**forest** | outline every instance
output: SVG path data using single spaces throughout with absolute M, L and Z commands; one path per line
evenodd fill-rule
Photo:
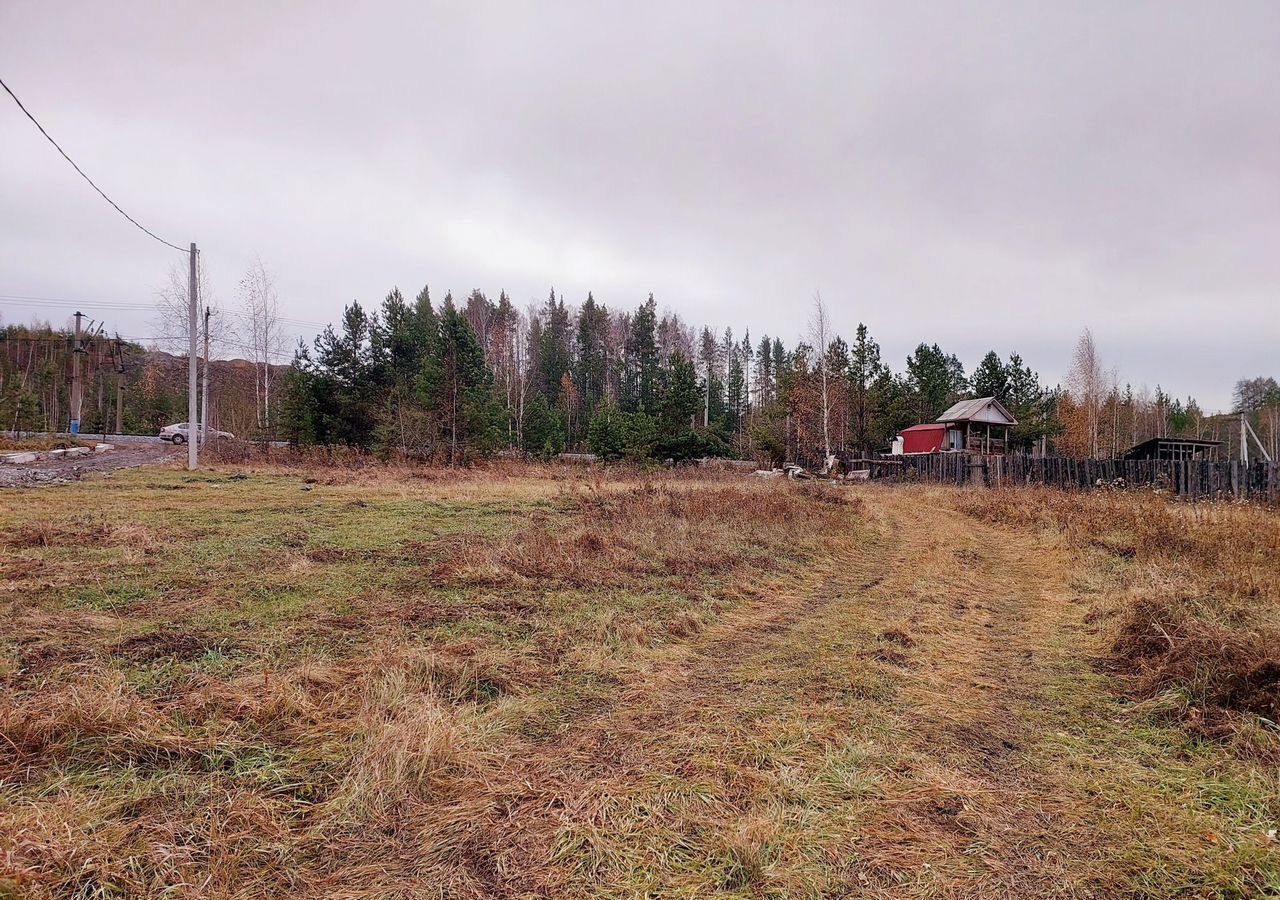
M 827 451 L 861 455 L 885 450 L 899 429 L 935 418 L 959 398 L 995 395 L 1018 418 L 1012 441 L 1017 450 L 1113 456 L 1154 435 L 1192 435 L 1231 439 L 1231 417 L 1207 415 L 1193 397 L 1183 400 L 1121 383 L 1114 369 L 1105 372 L 1091 334 L 1082 333 L 1064 385 L 1047 386 L 1016 352 L 989 351 L 971 370 L 936 343 L 920 343 L 896 372 L 865 324 L 858 324 L 851 342 L 832 332 L 826 305 L 815 297 L 805 337 L 789 345 L 780 337 L 689 326 L 676 311 L 660 311 L 652 295 L 634 310 L 612 310 L 589 296 L 575 308 L 552 290 L 546 300 L 522 313 L 503 292 L 495 302 L 476 289 L 460 304 L 448 293 L 437 308 L 426 287 L 411 301 L 394 288 L 375 312 L 349 304 L 338 327 L 329 327 L 308 347 L 300 347 L 284 379 L 278 433 L 298 445 L 337 444 L 451 461 L 512 448 L 543 455 L 581 448 L 606 458 L 685 459 L 702 456 L 811 461 Z M 1238 382 L 1239 409 L 1252 416 L 1263 438 L 1276 445 L 1280 412 L 1280 385 L 1266 377 Z
M 989 350 L 971 369 L 937 343 L 921 342 L 896 369 L 864 323 L 858 325 L 850 341 L 832 331 L 827 306 L 816 297 L 803 338 L 787 343 L 782 337 L 691 326 L 676 311 L 660 309 L 652 296 L 632 310 L 606 307 L 590 294 L 576 307 L 552 290 L 545 301 L 521 311 L 504 292 L 495 301 L 475 289 L 460 303 L 449 292 L 437 305 L 425 287 L 411 300 L 394 288 L 375 310 L 354 302 L 309 345 L 301 342 L 286 365 L 284 348 L 256 337 L 221 337 L 222 352 L 201 369 L 210 383 L 208 419 L 246 439 L 281 439 L 298 446 L 342 446 L 375 453 L 454 463 L 511 450 L 547 457 L 566 450 L 588 451 L 608 459 L 685 459 L 707 456 L 812 463 L 827 454 L 862 455 L 884 451 L 901 428 L 934 419 L 954 401 L 973 396 L 996 396 L 1019 419 L 1011 440 L 1015 450 L 1075 456 L 1115 456 L 1153 435 L 1183 435 L 1223 440 L 1228 455 L 1238 443 L 1238 413 L 1245 413 L 1274 456 L 1280 448 L 1280 386 L 1273 377 L 1243 378 L 1236 384 L 1232 414 L 1207 414 L 1197 402 L 1122 381 L 1115 368 L 1106 368 L 1091 333 L 1082 332 L 1063 383 L 1049 386 L 1013 351 Z M 124 431 L 145 433 L 185 417 L 185 357 L 131 343 L 98 338 L 85 343 L 85 432 L 113 431 L 117 420 Z M 7 430 L 59 431 L 66 428 L 73 336 L 47 325 L 0 328 L 0 421 Z M 251 318 L 259 330 L 279 328 L 258 313 Z M 218 359 L 237 349 L 254 359 Z M 273 293 L 260 285 L 254 296 Z

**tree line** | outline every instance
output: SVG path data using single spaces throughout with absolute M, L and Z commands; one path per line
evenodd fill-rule
M 1010 439 L 1014 449 L 1050 451 L 1079 444 L 1071 390 L 1046 386 L 1017 353 L 988 352 L 972 371 L 935 343 L 920 343 L 895 372 L 865 324 L 858 324 L 851 341 L 828 333 L 826 310 L 818 297 L 808 336 L 789 345 L 777 336 L 690 326 L 675 311 L 660 311 L 652 295 L 633 309 L 613 310 L 589 295 L 576 307 L 552 290 L 545 301 L 522 311 L 502 292 L 495 301 L 476 289 L 460 302 L 448 293 L 437 306 L 426 287 L 410 300 L 395 288 L 375 311 L 354 303 L 310 345 L 299 347 L 282 392 L 280 431 L 296 444 L 341 444 L 379 452 L 456 461 L 508 449 L 546 455 L 583 449 L 607 458 L 680 459 L 711 455 L 814 462 L 829 453 L 859 455 L 884 450 L 903 427 L 933 420 L 959 398 L 994 395 L 1019 419 Z M 1197 426 L 1195 401 L 1171 402 L 1158 390 L 1159 423 L 1149 415 L 1124 438 L 1135 443 L 1141 433 L 1187 433 Z
M 1020 420 L 1010 437 L 1013 449 L 1079 456 L 1113 456 L 1154 435 L 1183 435 L 1224 440 L 1229 454 L 1237 454 L 1239 425 L 1234 416 L 1207 415 L 1192 397 L 1182 400 L 1122 382 L 1116 370 L 1104 367 L 1090 333 L 1082 335 L 1062 386 L 1047 386 L 1017 353 L 988 352 L 972 370 L 936 343 L 920 343 L 896 370 L 863 323 L 848 341 L 832 332 L 820 298 L 805 336 L 788 344 L 779 337 L 692 326 L 650 297 L 632 309 L 611 309 L 590 295 L 576 307 L 552 290 L 546 300 L 521 311 L 504 292 L 495 301 L 476 289 L 459 303 L 449 293 L 436 304 L 426 287 L 411 299 L 393 289 L 375 310 L 353 303 L 285 366 L 271 365 L 261 337 L 224 341 L 224 349 L 247 351 L 248 361 L 212 360 L 211 422 L 245 437 L 278 437 L 299 445 L 344 445 L 382 454 L 457 462 L 506 450 L 545 455 L 584 449 L 607 458 L 676 459 L 715 455 L 817 464 L 830 453 L 857 456 L 887 449 L 901 428 L 935 419 L 948 405 L 970 396 L 995 396 Z M 72 337 L 66 329 L 13 325 L 0 329 L 0 421 L 4 428 L 55 431 L 66 428 Z M 86 364 L 86 425 L 96 431 L 114 418 L 114 386 L 121 382 L 125 429 L 144 432 L 186 418 L 183 358 L 125 343 L 118 361 L 109 357 Z M 1235 412 L 1246 414 L 1275 457 L 1280 449 L 1280 390 L 1274 378 L 1257 377 L 1236 384 Z M 275 296 L 261 263 L 255 263 L 239 293 L 268 302 L 270 313 L 241 316 L 259 330 L 275 329 Z

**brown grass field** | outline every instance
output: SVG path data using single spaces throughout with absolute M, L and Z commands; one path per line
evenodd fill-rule
M 223 466 L 198 473 L 151 467 L 55 486 L 0 492 L 0 898 L 217 897 L 801 897 L 949 898 L 1280 897 L 1280 513 L 1241 504 L 1176 505 L 1153 496 L 888 486 L 832 487 L 703 474 L 504 467 L 464 472 Z

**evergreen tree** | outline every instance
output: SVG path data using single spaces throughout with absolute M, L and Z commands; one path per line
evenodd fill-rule
M 566 446 L 566 431 L 561 416 L 558 411 L 552 408 L 543 394 L 539 393 L 534 395 L 526 410 L 522 443 L 527 452 L 535 453 L 547 458 L 563 452 Z
M 886 368 L 881 359 L 880 345 L 869 335 L 866 325 L 859 322 L 854 343 L 850 351 L 848 376 L 849 384 L 850 422 L 853 443 L 864 455 L 871 450 L 874 403 L 872 396 L 872 388 L 882 376 Z
M 1062 424 L 1055 417 L 1056 397 L 1041 385 L 1038 375 L 1025 364 L 1018 353 L 1011 353 L 1004 368 L 1007 378 L 1006 399 L 1001 400 L 1020 423 L 1010 431 L 1010 446 L 1028 451 L 1043 439 L 1055 436 L 1063 431 Z M 1116 396 L 1112 401 L 1116 404 L 1115 417 L 1119 421 L 1124 405 L 1124 396 Z M 1114 439 L 1122 442 L 1122 436 L 1117 434 Z
M 578 399 L 583 419 L 589 421 L 597 405 L 605 395 L 608 360 L 607 351 L 609 316 L 607 309 L 597 303 L 590 292 L 578 314 L 577 337 L 577 357 L 573 378 L 578 390 Z
M 928 345 L 921 343 L 907 360 L 907 374 L 915 395 L 918 418 L 922 422 L 933 421 L 953 403 L 966 388 L 963 366 L 954 355 L 944 353 L 936 344 Z
M 761 340 L 756 352 L 755 365 L 755 390 L 757 407 L 762 409 L 773 401 L 775 393 L 775 384 L 773 360 L 772 342 L 766 334 Z
M 370 340 L 371 322 L 357 301 L 344 308 L 341 334 L 330 325 L 315 339 L 314 357 L 302 347 L 295 359 L 296 376 L 292 388 L 296 400 L 304 400 L 310 404 L 311 412 L 302 422 L 294 413 L 292 427 L 304 431 L 309 439 L 322 443 L 343 443 L 350 446 L 369 447 L 373 440 L 373 425 L 375 417 L 377 360 Z
M 425 362 L 419 385 L 419 394 L 424 406 L 434 419 L 441 435 L 445 458 L 451 464 L 462 461 L 471 453 L 492 451 L 501 442 L 501 408 L 494 395 L 492 374 L 487 366 L 477 338 L 465 315 L 457 310 L 451 296 L 447 296 L 439 319 L 439 333 Z
M 774 391 L 772 396 L 775 401 L 781 399 L 781 384 L 784 372 L 789 368 L 790 358 L 786 352 L 782 340 L 775 337 L 772 344 L 772 364 Z
M 378 369 L 376 377 L 383 392 L 375 428 L 375 445 L 384 450 L 396 447 L 402 452 L 426 452 L 431 442 L 415 395 L 415 384 L 438 328 L 438 322 L 430 300 L 429 291 L 425 286 L 413 304 L 407 303 L 397 288 L 384 298 L 381 313 L 370 337 Z
M 626 345 L 626 389 L 624 394 L 625 408 L 629 411 L 641 411 L 652 414 L 657 410 L 659 370 L 656 331 L 657 326 L 656 303 L 651 293 L 648 300 L 639 307 L 631 319 Z
M 660 421 L 660 433 L 665 436 L 681 432 L 693 428 L 701 405 L 701 389 L 693 363 L 678 349 L 672 355 L 670 367 L 665 377 L 661 398 Z
M 561 297 L 558 301 L 553 289 L 541 312 L 543 320 L 540 336 L 541 344 L 538 356 L 539 367 L 538 386 L 547 399 L 550 406 L 557 406 L 560 400 L 562 379 L 572 369 L 570 315 Z
M 736 434 L 740 431 L 747 412 L 747 373 L 744 364 L 744 356 L 741 346 L 733 342 L 730 331 L 726 328 L 725 348 L 728 361 L 725 392 L 726 400 L 726 415 L 728 431 L 732 434 Z M 749 344 L 745 357 L 749 359 Z
M 883 367 L 869 390 L 869 400 L 871 411 L 869 418 L 868 441 L 870 447 L 886 451 L 901 430 L 919 422 L 918 415 L 918 403 L 911 383 L 905 378 L 894 373 L 887 367 Z
M 990 350 L 982 359 L 972 376 L 972 389 L 977 397 L 992 397 L 1008 407 L 1010 399 L 1010 373 L 997 354 Z
M 294 358 L 282 381 L 280 399 L 280 435 L 293 446 L 310 445 L 325 443 L 322 427 L 318 421 L 322 401 L 316 392 L 317 380 L 308 348 L 300 339 Z

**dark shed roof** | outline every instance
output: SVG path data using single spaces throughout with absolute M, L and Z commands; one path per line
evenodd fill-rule
M 1136 445 L 1124 454 L 1124 458 L 1133 460 L 1152 459 L 1192 459 L 1208 449 L 1221 446 L 1223 442 L 1194 438 L 1168 437 L 1155 437 Z

